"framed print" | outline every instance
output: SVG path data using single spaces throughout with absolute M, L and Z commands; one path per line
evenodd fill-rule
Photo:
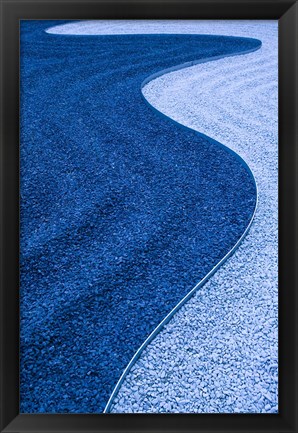
M 2 22 L 1 237 L 1 428 L 2 432 L 207 431 L 246 431 L 295 432 L 297 428 L 297 320 L 296 271 L 297 252 L 296 223 L 297 69 L 297 1 L 184 2 L 44 1 L 36 2 L 1 0 Z

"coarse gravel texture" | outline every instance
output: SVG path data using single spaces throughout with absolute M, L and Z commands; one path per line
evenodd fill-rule
M 234 54 L 260 47 L 260 41 L 252 39 L 188 35 L 61 36 L 45 33 L 46 29 L 58 21 L 21 21 L 21 219 L 20 362 L 20 413 L 101 413 L 123 370 L 137 349 L 164 317 L 219 260 L 229 251 L 246 228 L 255 207 L 256 193 L 254 181 L 248 168 L 239 158 L 215 141 L 185 128 L 180 128 L 171 120 L 157 115 L 144 100 L 140 86 L 147 76 L 176 64 L 213 56 Z
M 143 92 L 148 101 L 156 108 L 182 124 L 202 132 L 228 146 L 242 156 L 252 170 L 258 186 L 258 206 L 254 221 L 246 237 L 234 254 L 216 273 L 174 316 L 144 351 L 127 376 L 114 401 L 111 412 L 156 412 L 157 407 L 159 412 L 232 413 L 278 413 L 278 217 L 277 213 L 278 181 L 278 86 L 277 22 L 211 22 L 199 22 L 198 30 L 205 34 L 225 34 L 259 38 L 262 42 L 262 48 L 254 53 L 203 64 L 164 75 L 145 86 Z

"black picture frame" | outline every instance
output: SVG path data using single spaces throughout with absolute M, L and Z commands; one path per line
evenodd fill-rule
M 115 0 L 106 1 L 92 0 L 30 0 L 1 0 L 1 205 L 1 422 L 1 431 L 5 433 L 22 432 L 207 432 L 298 432 L 297 413 L 297 275 L 296 266 L 298 256 L 296 219 L 297 213 L 297 115 L 298 3 L 291 0 L 187 0 L 151 1 Z M 19 19 L 100 19 L 112 19 L 189 19 L 279 19 L 279 289 L 279 414 L 70 414 L 19 414 L 19 207 Z

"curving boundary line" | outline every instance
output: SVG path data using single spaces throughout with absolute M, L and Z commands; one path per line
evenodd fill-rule
M 252 178 L 256 189 L 256 201 L 254 210 L 251 218 L 246 228 L 241 236 L 236 243 L 226 255 L 207 273 L 205 277 L 198 282 L 188 293 L 168 314 L 151 333 L 142 344 L 131 359 L 127 366 L 124 370 L 113 390 L 104 410 L 103 413 L 108 413 L 115 398 L 125 378 L 144 350 L 173 316 L 192 296 L 199 288 L 203 286 L 218 269 L 236 250 L 244 239 L 250 228 L 255 216 L 258 204 L 258 189 L 256 180 L 249 166 L 243 158 L 229 147 L 213 139 L 202 133 L 195 131 L 200 136 L 208 139 L 217 145 L 222 147 L 236 157 L 246 167 Z M 190 67 L 199 64 L 217 60 L 222 58 L 248 54 L 261 48 L 263 42 L 259 41 L 261 43 L 255 48 L 251 49 L 235 54 L 219 55 L 192 61 L 164 69 L 147 77 L 141 84 L 141 93 L 144 100 L 156 114 L 163 118 L 166 118 L 181 128 L 188 130 L 194 131 L 193 129 L 183 125 L 166 115 L 150 104 L 143 94 L 142 90 L 145 85 L 156 78 L 171 72 Z

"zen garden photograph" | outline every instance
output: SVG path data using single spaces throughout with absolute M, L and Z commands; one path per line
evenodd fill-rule
M 110 414 L 115 413 L 278 414 L 278 20 L 140 20 L 20 20 L 20 414 Z

